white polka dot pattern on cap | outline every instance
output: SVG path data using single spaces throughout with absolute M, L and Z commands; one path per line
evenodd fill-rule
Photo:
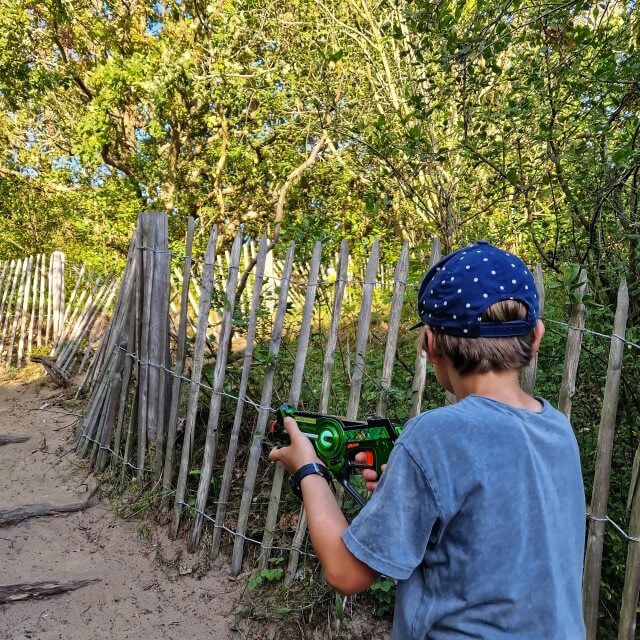
M 424 278 L 419 293 L 419 313 L 424 322 L 448 334 L 471 337 L 484 336 L 504 336 L 523 335 L 530 327 L 533 318 L 536 314 L 538 303 L 531 273 L 517 256 L 512 255 L 485 242 L 481 241 L 455 256 L 457 252 L 444 257 L 441 262 L 433 267 Z M 529 311 L 525 320 L 500 323 L 482 321 L 482 314 L 489 305 L 504 299 L 522 300 L 528 307 Z M 508 278 L 508 269 L 515 269 Z M 435 277 L 439 271 L 441 277 Z

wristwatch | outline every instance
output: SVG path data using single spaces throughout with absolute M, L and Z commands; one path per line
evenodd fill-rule
M 329 484 L 332 480 L 332 474 L 326 466 L 325 466 L 316 462 L 304 465 L 289 477 L 289 483 L 294 494 L 298 499 L 302 500 L 301 482 L 306 476 L 314 474 L 320 475 L 326 479 Z

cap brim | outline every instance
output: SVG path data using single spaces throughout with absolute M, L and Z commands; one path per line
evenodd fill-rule
M 425 323 L 423 321 L 419 321 L 419 322 L 412 326 L 411 326 L 409 330 L 412 331 L 424 326 L 425 326 Z

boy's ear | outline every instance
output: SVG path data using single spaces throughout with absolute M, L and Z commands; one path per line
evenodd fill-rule
M 437 348 L 435 342 L 435 337 L 433 332 L 429 326 L 425 326 L 423 330 L 424 330 L 424 343 L 426 347 L 428 360 L 432 363 L 441 361 L 443 357 Z
M 534 329 L 534 339 L 531 348 L 533 353 L 537 353 L 545 332 L 545 327 L 542 320 L 538 320 Z

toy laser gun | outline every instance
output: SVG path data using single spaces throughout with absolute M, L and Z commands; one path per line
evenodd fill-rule
M 382 465 L 386 464 L 395 442 L 402 430 L 402 424 L 376 416 L 367 418 L 365 422 L 355 421 L 335 416 L 298 411 L 292 405 L 282 404 L 276 412 L 276 419 L 271 426 L 269 435 L 278 444 L 289 444 L 289 438 L 284 425 L 284 420 L 287 416 L 295 419 L 300 429 L 312 442 L 319 458 L 355 501 L 363 507 L 367 501 L 349 482 L 349 477 L 358 470 L 369 468 L 373 469 L 380 475 Z M 365 453 L 365 463 L 357 462 L 354 457 L 359 453 Z

